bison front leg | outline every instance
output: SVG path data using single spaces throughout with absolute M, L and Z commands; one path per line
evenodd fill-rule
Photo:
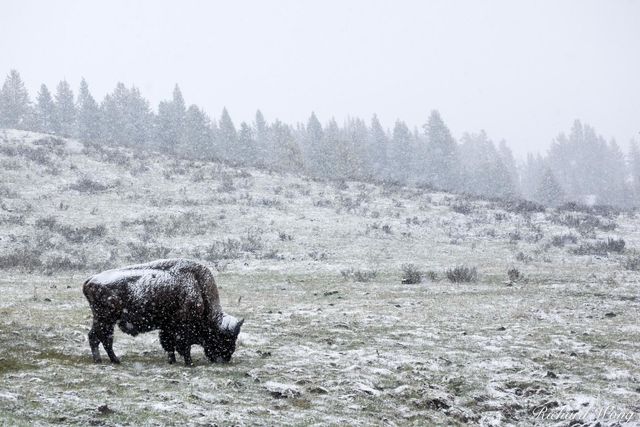
M 159 334 L 160 342 L 163 348 L 167 353 L 168 359 L 168 363 L 172 364 L 176 363 L 175 348 L 175 335 L 172 331 L 161 330 Z
M 89 341 L 90 346 L 94 363 L 100 363 L 101 361 L 100 351 L 99 348 L 100 340 L 98 337 L 97 326 L 95 322 L 94 322 L 90 331 L 88 335 Z
M 192 366 L 193 364 L 190 352 L 191 346 L 192 345 L 187 344 L 181 340 L 179 340 L 176 347 L 179 354 L 184 358 L 184 362 L 186 366 Z

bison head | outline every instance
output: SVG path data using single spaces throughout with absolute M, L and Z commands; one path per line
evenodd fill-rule
M 244 319 L 239 320 L 232 316 L 224 314 L 213 328 L 210 329 L 206 342 L 204 344 L 205 356 L 212 362 L 229 362 L 236 348 L 236 342 Z

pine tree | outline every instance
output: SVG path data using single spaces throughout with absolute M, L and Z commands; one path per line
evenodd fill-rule
M 376 114 L 374 114 L 371 120 L 371 124 L 369 137 L 367 165 L 368 163 L 372 168 L 371 172 L 379 178 L 383 178 L 387 170 L 387 154 L 388 138 Z
M 394 127 L 390 149 L 388 155 L 389 171 L 388 175 L 391 179 L 406 182 L 412 171 L 412 154 L 413 150 L 412 143 L 412 137 L 408 127 L 404 122 L 397 120 Z
M 459 187 L 460 170 L 459 166 L 457 145 L 450 132 L 441 117 L 438 111 L 434 110 L 431 114 L 428 121 L 424 126 L 425 134 L 427 138 L 427 155 L 425 168 L 427 180 L 435 187 L 444 189 L 453 190 Z
M 292 134 L 291 129 L 285 124 L 277 120 L 270 128 L 270 134 L 273 152 L 274 166 L 281 170 L 289 172 L 298 172 L 302 170 L 303 164 L 302 153 Z
M 542 157 L 539 153 L 535 155 L 529 153 L 525 162 L 522 167 L 521 178 L 520 182 L 522 194 L 526 199 L 534 200 L 538 186 L 541 181 L 547 167 Z
M 237 137 L 237 132 L 232 120 L 226 108 L 223 108 L 222 114 L 219 123 L 218 140 L 224 156 L 225 158 L 230 159 L 237 160 L 238 156 Z
M 154 117 L 150 109 L 148 101 L 142 97 L 138 89 L 134 87 L 129 91 L 123 83 L 119 82 L 113 92 L 105 97 L 101 105 L 101 138 L 106 142 L 115 145 L 131 145 L 135 146 L 148 145 L 151 139 Z
M 54 133 L 55 111 L 55 106 L 50 92 L 46 85 L 42 84 L 37 96 L 37 103 L 35 109 L 35 129 L 40 132 L 49 133 Z
M 629 153 L 629 163 L 631 178 L 632 185 L 634 197 L 631 205 L 635 207 L 640 206 L 640 149 L 635 141 L 632 140 Z
M 515 195 L 514 185 L 511 176 L 494 145 L 483 130 L 482 130 L 479 134 L 465 134 L 462 139 L 462 143 L 459 149 L 459 153 L 461 169 L 460 180 L 460 189 L 468 193 L 493 197 L 510 198 Z
M 125 142 L 134 146 L 141 146 L 150 145 L 153 135 L 153 124 L 155 118 L 148 102 L 141 94 L 138 88 L 132 87 L 129 91 L 126 99 L 125 110 L 126 135 L 127 141 Z
M 240 129 L 238 135 L 238 144 L 240 156 L 240 160 L 243 164 L 247 165 L 253 165 L 256 160 L 256 145 L 255 141 L 253 137 L 253 132 L 251 128 L 247 123 L 243 121 L 240 126 Z
M 346 122 L 344 133 L 353 148 L 353 154 L 357 162 L 352 172 L 352 176 L 359 179 L 366 179 L 371 177 L 371 167 L 367 163 L 367 147 L 369 135 L 368 134 L 368 129 L 365 121 L 359 118 L 351 119 Z
M 565 200 L 565 196 L 562 188 L 555 178 L 550 168 L 546 167 L 537 188 L 535 195 L 535 200 L 540 203 L 547 206 L 560 206 Z
M 28 93 L 20 76 L 16 70 L 11 70 L 6 78 L 0 93 L 0 126 L 4 127 L 20 129 L 27 129 L 30 123 L 31 108 L 31 104 Z
M 156 131 L 156 138 L 160 148 L 169 152 L 175 152 L 180 149 L 186 149 L 183 139 L 185 138 L 185 131 L 186 109 L 184 100 L 179 86 L 175 84 L 171 101 L 162 101 L 159 105 L 158 110 Z
M 54 124 L 55 133 L 59 135 L 69 137 L 75 135 L 76 125 L 76 114 L 74 96 L 73 92 L 69 84 L 66 80 L 63 80 L 58 84 L 55 96 L 55 108 L 56 118 Z
M 78 95 L 77 104 L 77 135 L 81 140 L 94 142 L 98 140 L 100 135 L 100 113 L 99 108 L 95 100 L 91 94 L 86 80 L 82 78 Z
M 213 156 L 213 151 L 211 121 L 207 114 L 195 105 L 191 105 L 186 111 L 185 122 L 185 134 L 184 138 L 185 146 L 181 151 L 196 158 L 209 157 Z
M 314 175 L 320 175 L 323 167 L 324 139 L 324 131 L 321 124 L 313 111 L 307 123 L 303 146 L 304 147 L 303 152 L 307 162 L 308 172 Z
M 268 152 L 269 154 L 268 145 L 269 145 L 268 138 L 268 126 L 261 111 L 257 110 L 256 112 L 254 125 L 255 133 L 256 153 L 255 151 L 255 163 L 259 166 L 265 166 L 268 161 Z
M 498 152 L 500 159 L 504 166 L 509 176 L 513 193 L 513 196 L 518 196 L 521 194 L 520 185 L 520 181 L 515 159 L 511 150 L 507 145 L 506 141 L 504 139 L 499 142 L 498 148 Z

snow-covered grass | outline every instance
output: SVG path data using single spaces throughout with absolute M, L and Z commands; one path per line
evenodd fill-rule
M 623 268 L 640 247 L 640 220 L 633 214 L 570 214 L 598 219 L 568 222 L 560 211 L 517 213 L 497 202 L 480 201 L 408 187 L 354 182 L 334 183 L 213 163 L 178 161 L 155 154 L 86 147 L 74 140 L 51 141 L 38 134 L 0 130 L 0 343 L 0 422 L 8 424 L 92 423 L 121 424 L 373 424 L 530 424 L 541 406 L 558 411 L 610 408 L 634 413 L 640 423 L 640 329 L 638 325 L 640 272 Z M 230 365 L 209 365 L 198 348 L 193 369 L 167 364 L 155 332 L 133 338 L 116 331 L 115 348 L 123 363 L 118 366 L 92 364 L 86 336 L 92 316 L 80 288 L 87 275 L 129 263 L 148 260 L 157 256 L 202 258 L 215 270 L 224 309 L 232 315 L 246 318 L 237 351 Z M 626 241 L 623 253 L 578 256 L 572 249 L 612 237 Z M 445 271 L 459 266 L 477 269 L 477 282 L 451 283 Z M 406 264 L 425 274 L 419 284 L 401 284 Z M 515 267 L 524 277 L 512 282 L 506 272 Z M 355 280 L 356 272 L 366 273 L 367 281 Z M 571 234 L 577 239 L 555 238 Z

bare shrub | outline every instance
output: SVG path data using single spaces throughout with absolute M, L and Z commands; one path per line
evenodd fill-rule
M 13 268 L 19 268 L 32 269 L 39 268 L 42 264 L 40 260 L 41 250 L 38 248 L 34 248 L 25 245 L 12 249 L 8 254 L 0 254 L 0 268 L 4 269 Z
M 574 249 L 571 252 L 577 255 L 597 255 L 606 256 L 610 253 L 623 253 L 625 246 L 625 242 L 622 238 L 618 239 L 607 238 L 607 241 L 598 241 L 594 243 L 585 243 Z
M 508 236 L 511 243 L 514 243 L 521 240 L 522 238 L 520 231 L 516 230 L 516 231 L 508 233 Z
M 128 245 L 130 251 L 129 260 L 133 262 L 144 262 L 157 259 L 167 258 L 171 252 L 170 248 L 161 245 L 150 243 L 145 244 L 141 243 L 137 243 L 130 242 Z
M 316 249 L 315 249 L 308 253 L 308 255 L 312 260 L 317 261 L 326 261 L 328 258 L 327 252 L 323 252 Z
M 546 209 L 545 206 L 535 202 L 527 200 L 506 200 L 502 202 L 502 207 L 509 212 L 521 214 L 528 214 L 532 213 L 545 212 Z
M 456 203 L 451 207 L 454 212 L 461 214 L 468 215 L 472 213 L 473 212 L 473 208 L 470 204 L 466 203 Z
M 413 264 L 403 264 L 401 267 L 402 272 L 402 276 L 401 283 L 404 284 L 416 284 L 422 282 L 422 272 L 418 268 L 418 267 Z
M 236 186 L 235 188 L 233 180 L 230 176 L 225 176 L 223 179 L 222 183 L 218 186 L 217 191 L 219 192 L 228 193 L 236 191 Z
M 11 214 L 0 214 L 0 225 L 6 224 L 7 225 L 19 225 L 21 226 L 25 224 L 25 216 L 23 215 Z
M 625 269 L 633 271 L 640 271 L 640 254 L 636 254 L 627 257 L 623 264 Z
M 449 281 L 455 283 L 463 283 L 474 282 L 478 280 L 478 275 L 476 267 L 469 267 L 462 265 L 446 270 L 446 275 Z
M 524 278 L 524 275 L 517 269 L 518 268 L 512 267 L 508 269 L 507 274 L 508 277 L 510 282 L 515 282 Z
M 283 231 L 280 231 L 279 234 L 279 239 L 282 241 L 291 241 L 293 240 L 293 236 Z
M 351 267 L 351 268 L 341 271 L 342 277 L 346 280 L 352 280 L 356 282 L 369 282 L 373 280 L 377 277 L 378 273 L 376 270 L 357 270 Z
M 439 280 L 439 274 L 435 271 L 431 270 L 427 270 L 424 274 L 424 278 L 425 277 L 430 281 L 434 282 L 438 280 Z
M 533 261 L 533 257 L 530 255 L 524 253 L 524 252 L 521 251 L 516 254 L 516 260 L 520 262 L 527 263 L 531 262 Z
M 5 185 L 0 185 L 0 197 L 6 198 L 9 199 L 15 199 L 20 198 L 20 196 L 18 192 Z
M 263 249 L 264 246 L 261 235 L 261 231 L 257 230 L 249 230 L 246 235 L 241 238 L 241 250 L 244 252 L 255 253 Z
M 603 231 L 612 231 L 616 229 L 617 225 L 615 221 L 611 220 L 604 220 L 592 214 L 564 214 L 562 215 L 554 215 L 550 218 L 553 223 L 575 229 L 583 235 L 592 234 L 594 229 L 599 229 Z
M 68 188 L 83 193 L 94 193 L 104 191 L 110 188 L 109 186 L 93 180 L 88 177 L 82 177 L 76 182 L 68 186 Z
M 68 225 L 58 223 L 54 217 L 50 216 L 36 220 L 35 225 L 36 229 L 45 229 L 56 233 L 64 237 L 68 241 L 72 243 L 86 243 L 105 236 L 107 233 L 106 225 L 100 224 L 95 226 L 79 227 L 75 227 Z
M 569 234 L 554 235 L 551 240 L 551 244 L 554 246 L 558 247 L 562 247 L 566 245 L 567 244 L 577 244 L 578 238 L 574 235 L 569 233 Z
M 85 253 L 72 253 L 59 251 L 47 252 L 42 257 L 42 268 L 48 273 L 56 271 L 82 270 L 87 267 L 87 259 Z

